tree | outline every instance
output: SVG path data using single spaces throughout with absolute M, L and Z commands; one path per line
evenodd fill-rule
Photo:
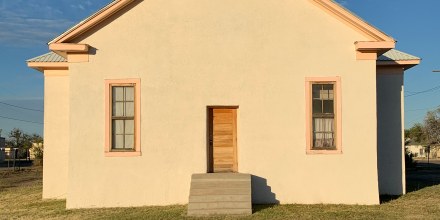
M 440 142 L 440 108 L 437 109 L 433 111 L 429 111 L 426 116 L 424 122 L 424 130 L 428 144 L 439 144 Z
M 416 144 L 423 144 L 427 141 L 425 129 L 424 125 L 423 125 L 419 123 L 415 123 L 410 129 L 406 129 L 405 132 L 405 139 L 408 138 L 412 140 L 410 141 Z
M 22 137 L 23 133 L 20 129 L 16 128 L 15 128 L 9 132 L 9 139 L 7 141 L 7 145 L 8 145 L 13 148 L 21 148 Z
M 43 138 L 39 135 L 34 133 L 34 134 L 31 135 L 31 139 L 32 143 L 43 143 Z
M 17 148 L 19 153 L 17 154 L 18 158 L 22 158 L 27 156 L 28 151 L 32 146 L 32 140 L 30 135 L 26 134 L 21 130 L 17 128 L 15 128 L 9 132 L 9 138 L 7 142 L 7 145 L 13 148 Z
M 31 139 L 31 143 L 32 141 L 33 145 L 31 149 L 34 155 L 36 160 L 38 160 L 40 164 L 42 163 L 44 148 L 43 139 L 40 135 L 36 134 L 32 134 Z

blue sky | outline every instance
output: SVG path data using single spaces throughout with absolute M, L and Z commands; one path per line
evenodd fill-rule
M 44 84 L 43 77 L 41 73 L 31 69 L 26 66 L 25 60 L 42 54 L 48 52 L 47 43 L 52 39 L 64 31 L 110 2 L 109 0 L 0 0 L 0 58 L 1 62 L 0 71 L 0 93 L 0 129 L 3 129 L 2 136 L 6 136 L 9 131 L 13 128 L 19 128 L 29 133 L 34 133 L 43 134 L 43 113 L 39 110 L 43 110 Z M 29 110 L 13 107 L 2 103 L 33 109 Z M 2 117 L 24 120 L 29 122 L 20 121 L 3 118 Z
M 44 84 L 42 74 L 26 67 L 25 60 L 42 54 L 48 51 L 46 43 L 67 29 L 110 2 L 109 0 L 0 0 L 0 57 L 1 63 L 0 72 L 0 127 L 3 131 L 2 137 L 14 127 L 19 128 L 27 132 L 42 134 L 43 111 Z M 438 11 L 440 4 L 440 0 L 426 0 L 422 1 L 406 0 L 338 0 L 338 2 L 364 19 L 398 40 L 397 49 L 423 58 L 422 64 L 409 70 L 405 74 L 405 88 L 407 95 L 433 88 L 440 85 L 440 73 L 433 73 L 432 70 L 440 68 L 440 18 Z M 407 97 L 405 101 L 405 127 L 410 127 L 413 123 L 423 121 L 426 111 L 434 109 L 440 104 L 440 89 L 434 89 L 433 91 Z M 3 104 L 2 103 L 33 109 L 27 110 Z M 26 122 L 2 118 L 3 117 L 18 119 L 37 123 Z

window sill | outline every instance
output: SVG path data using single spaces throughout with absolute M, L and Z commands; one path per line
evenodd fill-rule
M 115 151 L 113 152 L 105 152 L 105 157 L 130 157 L 141 156 L 141 152 L 139 151 Z
M 337 150 L 339 149 L 333 150 L 314 150 L 308 149 L 306 152 L 307 155 L 314 155 L 329 154 L 333 155 L 338 154 L 342 154 L 342 150 Z

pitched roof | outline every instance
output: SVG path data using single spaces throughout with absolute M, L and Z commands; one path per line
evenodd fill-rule
M 112 0 L 110 3 L 91 15 L 69 29 L 60 35 L 48 42 L 48 44 L 63 42 L 76 36 L 86 31 L 104 20 L 110 16 L 126 6 L 134 0 Z M 84 30 L 80 29 L 84 27 Z M 74 36 L 68 36 L 72 34 Z
M 379 42 L 383 41 L 390 42 L 395 42 L 395 40 L 390 36 L 386 34 L 374 26 L 362 19 L 354 13 L 344 7 L 333 0 L 309 0 L 313 3 L 317 5 L 323 9 L 343 22 L 354 28 L 354 29 L 359 31 L 373 40 Z
M 27 62 L 67 62 L 67 60 L 63 57 L 53 52 L 50 52 L 27 60 Z
M 403 52 L 395 49 L 392 49 L 378 57 L 377 61 L 395 61 L 414 60 L 420 60 L 420 58 Z M 27 62 L 67 62 L 67 60 L 63 57 L 53 52 L 50 52 L 27 60 Z
M 377 27 L 373 25 L 358 15 L 341 4 L 336 1 L 332 1 L 332 3 L 333 3 L 341 8 L 347 12 L 351 15 L 358 19 L 359 21 L 364 23 L 368 26 L 372 27 L 373 29 L 379 33 L 384 34 L 382 35 L 390 38 L 386 40 L 396 41 L 395 40 L 392 36 L 388 35 L 388 34 Z
M 373 38 L 378 41 L 390 41 L 394 42 L 395 40 L 381 31 L 377 28 L 363 20 L 352 12 L 332 0 L 311 0 L 311 2 L 317 5 L 338 18 L 365 34 Z M 80 35 L 95 26 L 131 3 L 138 0 L 113 0 L 113 1 L 99 10 L 95 13 L 80 22 L 60 35 L 49 42 L 48 44 L 57 43 L 63 43 L 76 37 Z
M 420 60 L 420 58 L 403 52 L 395 49 L 392 49 L 390 50 L 378 57 L 377 61 L 397 61 L 414 60 Z

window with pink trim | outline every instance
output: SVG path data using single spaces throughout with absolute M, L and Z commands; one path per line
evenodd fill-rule
M 340 81 L 340 77 L 312 77 L 310 78 L 306 78 L 306 117 L 307 153 L 314 154 L 326 154 L 342 153 L 341 144 L 341 102 Z
M 106 118 L 105 153 L 106 156 L 141 156 L 140 147 L 140 79 L 117 79 L 115 80 L 105 80 L 105 90 L 106 88 L 105 101 Z

